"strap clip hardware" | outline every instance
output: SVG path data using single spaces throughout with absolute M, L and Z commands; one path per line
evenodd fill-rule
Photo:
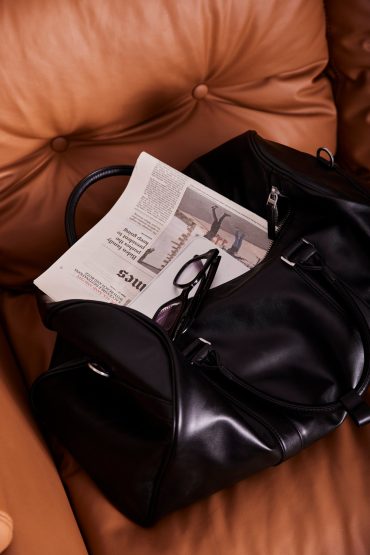
M 292 267 L 293 267 L 298 263 L 304 263 L 308 261 L 314 254 L 317 254 L 317 251 L 314 245 L 305 238 L 301 238 L 288 248 L 280 258 L 283 262 Z

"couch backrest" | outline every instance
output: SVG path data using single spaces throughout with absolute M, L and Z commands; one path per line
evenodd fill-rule
M 325 4 L 327 19 L 327 34 L 330 56 L 330 70 L 338 112 L 338 139 L 337 160 L 344 165 L 362 181 L 366 187 L 370 187 L 370 2 L 366 0 L 354 0 L 349 2 L 334 0 L 326 0 Z
M 0 163 L 1 221 L 0 247 L 5 265 L 0 270 L 0 286 L 24 286 L 54 260 L 66 247 L 63 228 L 63 213 L 67 197 L 74 184 L 88 172 L 100 166 L 115 163 L 132 163 L 143 148 L 180 169 L 195 157 L 247 129 L 254 128 L 264 136 L 313 153 L 319 145 L 335 148 L 336 116 L 329 83 L 322 73 L 328 60 L 322 0 L 257 1 L 193 0 L 74 1 L 19 0 L 0 3 Z M 87 226 L 103 214 L 118 191 L 108 186 L 86 200 L 83 218 Z

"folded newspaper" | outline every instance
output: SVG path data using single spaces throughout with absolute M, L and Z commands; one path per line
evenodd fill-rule
M 235 261 L 240 263 L 240 273 L 247 271 L 263 258 L 270 244 L 267 234 L 267 223 L 262 218 L 201 184 L 146 153 L 142 153 L 139 157 L 129 182 L 124 192 L 109 212 L 50 267 L 34 281 L 35 285 L 55 301 L 61 301 L 75 298 L 105 301 L 128 306 L 157 276 L 170 263 L 197 237 L 205 238 Z M 223 280 L 228 279 L 227 260 L 224 265 Z M 234 269 L 229 278 L 235 277 Z

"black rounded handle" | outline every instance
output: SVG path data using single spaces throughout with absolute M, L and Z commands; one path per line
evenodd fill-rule
M 99 181 L 109 177 L 118 176 L 131 176 L 134 167 L 130 165 L 115 165 L 113 166 L 109 166 L 98 169 L 92 172 L 82 179 L 74 188 L 68 199 L 65 214 L 65 230 L 69 246 L 73 245 L 77 240 L 77 235 L 75 225 L 75 218 L 77 206 L 80 199 L 83 194 L 90 186 Z

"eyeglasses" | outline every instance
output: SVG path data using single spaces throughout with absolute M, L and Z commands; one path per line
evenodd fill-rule
M 218 249 L 212 249 L 201 255 L 196 255 L 184 264 L 175 277 L 173 281 L 174 285 L 182 290 L 179 296 L 165 303 L 158 309 L 152 319 L 163 328 L 173 340 L 186 331 L 192 324 L 208 290 L 209 290 L 215 275 L 221 258 Z M 189 301 L 189 295 L 191 291 L 197 284 L 199 284 L 193 297 Z

